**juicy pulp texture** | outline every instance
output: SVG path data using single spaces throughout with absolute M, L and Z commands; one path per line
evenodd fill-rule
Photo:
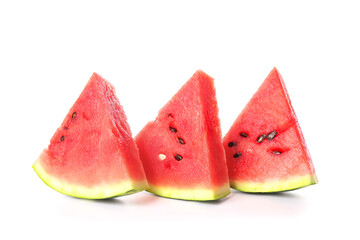
M 192 200 L 213 200 L 221 198 L 230 193 L 224 151 L 221 141 L 221 132 L 213 79 L 199 70 L 159 112 L 158 116 L 155 121 L 148 123 L 135 138 L 150 187 L 149 191 L 164 197 Z
M 223 143 L 225 149 L 230 181 L 231 187 L 240 190 L 248 192 L 272 192 L 289 190 L 298 188 L 317 183 L 315 170 L 303 136 L 289 97 L 281 76 L 275 68 L 269 75 L 238 117 L 224 138 Z M 262 142 L 259 136 L 263 134 L 267 136 L 274 131 L 276 132 L 275 137 L 271 139 L 264 138 Z M 241 136 L 241 133 L 245 133 L 248 137 Z
M 41 179 L 52 188 L 68 195 L 84 198 L 107 198 L 140 191 L 147 188 L 147 183 L 137 148 L 132 138 L 131 132 L 124 112 L 116 96 L 113 86 L 98 75 L 94 73 L 81 94 L 53 136 L 47 149 L 45 149 L 33 167 Z

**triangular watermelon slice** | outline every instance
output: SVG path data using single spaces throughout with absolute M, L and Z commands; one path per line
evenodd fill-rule
M 41 179 L 48 185 L 61 193 L 80 198 L 97 199 L 107 198 L 134 193 L 143 190 L 148 187 L 145 175 L 139 156 L 138 150 L 133 140 L 130 129 L 124 112 L 115 93 L 113 86 L 99 75 L 94 73 L 77 100 L 68 113 L 60 127 L 53 136 L 47 149 L 43 151 L 33 167 Z
M 226 153 L 227 162 L 231 187 L 246 192 L 275 192 L 296 189 L 317 183 L 317 179 L 314 167 L 302 133 L 283 80 L 276 68 L 274 68 L 238 117 L 224 138 L 223 143 Z
M 200 201 L 220 199 L 230 193 L 224 150 L 222 146 L 220 124 L 218 116 L 218 110 L 213 79 L 201 71 L 197 71 L 192 77 L 173 97 L 159 112 L 155 121 L 148 123 L 136 137 L 135 140 L 139 148 L 141 158 L 150 187 L 148 191 L 164 197 Z

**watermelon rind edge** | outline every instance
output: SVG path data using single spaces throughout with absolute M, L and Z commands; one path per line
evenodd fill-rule
M 34 163 L 32 167 L 43 182 L 50 187 L 55 190 L 63 194 L 78 198 L 91 199 L 105 199 L 112 198 L 120 196 L 128 195 L 148 189 L 147 181 L 133 181 L 129 180 L 118 183 L 110 184 L 103 184 L 93 188 L 89 188 L 79 185 L 68 183 L 60 180 L 50 175 L 46 171 L 41 165 L 39 160 Z
M 309 186 L 318 183 L 318 180 L 316 174 L 312 175 L 294 176 L 288 178 L 284 180 L 276 179 L 262 182 L 248 181 L 242 181 L 230 180 L 230 184 L 231 188 L 244 192 L 259 193 L 268 193 L 288 191 L 297 189 Z
M 214 189 L 201 188 L 187 189 L 182 189 L 170 187 L 163 187 L 155 186 L 150 184 L 150 188 L 147 191 L 162 197 L 176 199 L 184 200 L 199 201 L 212 201 L 221 199 L 227 196 L 227 195 L 231 193 L 228 182 L 222 186 Z

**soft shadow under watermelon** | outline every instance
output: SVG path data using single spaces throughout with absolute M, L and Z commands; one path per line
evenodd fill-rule
M 69 198 L 78 200 L 83 201 L 95 202 L 102 203 L 110 205 L 119 204 L 124 204 L 124 201 L 121 200 L 117 198 L 113 198 L 99 199 L 88 199 L 75 197 L 67 195 L 64 196 Z
M 289 198 L 299 198 L 299 196 L 293 193 L 293 191 L 298 189 L 298 188 L 296 189 L 289 190 L 278 192 L 243 192 L 239 190 L 235 190 L 235 188 L 232 192 L 232 194 L 240 194 L 251 195 L 268 196 L 274 197 Z
M 70 196 L 66 196 L 66 197 L 79 200 L 82 201 L 86 201 L 103 204 L 106 205 L 129 205 L 127 204 L 134 205 L 144 205 L 149 204 L 157 200 L 158 198 L 158 196 L 151 194 L 153 195 L 148 194 L 150 195 L 145 195 L 139 196 L 136 198 L 128 198 L 125 202 L 124 199 L 115 198 L 101 199 L 86 199 L 78 198 Z
M 152 196 L 156 198 L 160 198 L 164 199 L 175 200 L 189 202 L 195 202 L 213 204 L 219 204 L 225 201 L 230 198 L 231 198 L 231 193 L 224 197 L 220 199 L 212 200 L 198 200 L 184 199 L 172 198 L 159 195 L 155 194 L 151 192 L 147 192 Z
M 124 204 L 126 203 L 122 200 L 114 198 L 110 198 L 106 199 L 102 199 L 94 200 L 89 200 L 91 201 L 98 202 L 104 204 L 113 205 Z
M 199 202 L 201 204 L 217 205 L 222 203 L 228 200 L 234 196 L 230 193 L 230 194 L 226 196 L 223 198 L 215 200 L 203 201 L 196 201 Z

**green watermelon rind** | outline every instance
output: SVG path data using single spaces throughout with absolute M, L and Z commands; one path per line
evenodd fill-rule
M 184 200 L 201 201 L 212 201 L 220 199 L 230 194 L 230 189 L 228 184 L 226 184 L 220 187 L 213 189 L 200 188 L 186 189 L 187 188 L 182 189 L 171 187 L 163 187 L 155 186 L 150 184 L 150 188 L 147 191 L 162 197 L 169 198 Z
M 244 181 L 230 180 L 230 184 L 231 188 L 244 192 L 257 193 L 268 193 L 288 191 L 297 189 L 312 185 L 318 183 L 317 175 L 306 175 L 304 176 L 293 176 L 286 179 L 278 179 L 270 180 L 263 182 L 248 181 Z
M 54 177 L 47 173 L 45 169 L 41 165 L 40 160 L 37 160 L 32 166 L 37 174 L 45 184 L 57 191 L 63 194 L 78 198 L 89 199 L 103 199 L 112 198 L 120 196 L 128 195 L 148 189 L 147 181 L 133 181 L 129 180 L 118 183 L 108 184 L 104 184 L 91 188 L 86 187 L 79 185 L 73 184 L 59 180 L 58 178 Z

